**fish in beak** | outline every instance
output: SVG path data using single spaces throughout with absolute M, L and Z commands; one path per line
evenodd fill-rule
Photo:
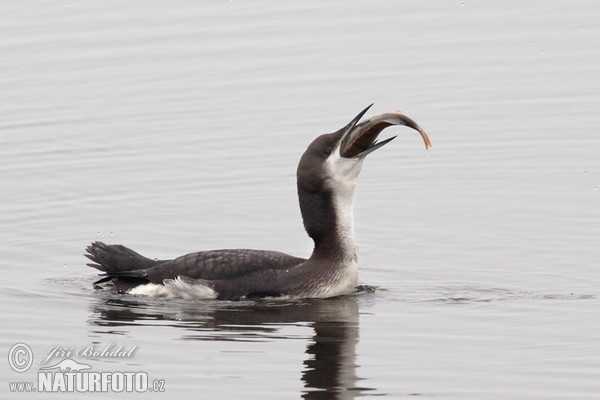
M 344 128 L 344 132 L 340 142 L 340 155 L 345 158 L 362 158 L 393 140 L 396 136 L 377 142 L 378 135 L 386 128 L 395 125 L 403 125 L 411 128 L 419 132 L 424 141 L 426 149 L 430 149 L 432 145 L 428 136 L 422 128 L 414 121 L 399 111 L 377 115 L 361 123 L 358 123 L 363 116 L 370 108 L 374 104 L 371 104 L 363 110 Z

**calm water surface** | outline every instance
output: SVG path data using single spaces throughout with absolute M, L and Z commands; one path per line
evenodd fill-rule
M 489 4 L 478 2 L 275 2 L 99 2 L 5 2 L 1 4 L 0 111 L 0 237 L 2 261 L 0 348 L 3 354 L 0 396 L 13 399 L 44 398 L 47 394 L 10 392 L 9 382 L 36 382 L 41 366 L 54 365 L 68 356 L 58 356 L 40 366 L 52 347 L 134 350 L 130 357 L 70 357 L 96 371 L 146 371 L 150 380 L 164 380 L 165 394 L 179 398 L 356 398 L 361 397 L 467 399 L 596 399 L 600 397 L 600 88 L 600 6 L 594 1 Z M 312 248 L 302 228 L 295 192 L 295 167 L 300 156 L 314 136 L 339 129 L 370 102 L 375 102 L 371 115 L 401 108 L 427 130 L 435 147 L 426 152 L 418 135 L 405 128 L 388 129 L 399 138 L 365 161 L 355 200 L 355 224 L 360 253 L 362 291 L 353 297 L 316 301 L 256 302 L 166 301 L 116 294 L 91 288 L 97 274 L 85 266 L 84 247 L 93 240 L 124 244 L 150 257 L 167 258 L 198 250 L 242 247 L 275 249 L 306 257 Z M 6 360 L 12 346 L 20 341 L 32 348 L 33 364 L 26 372 L 16 373 Z M 111 397 L 141 397 L 149 394 L 115 393 Z

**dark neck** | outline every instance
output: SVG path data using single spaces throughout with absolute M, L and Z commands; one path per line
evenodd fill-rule
M 331 192 L 320 192 L 312 193 L 300 188 L 298 192 L 301 211 L 305 228 L 309 236 L 313 239 L 315 247 L 311 259 L 335 261 L 347 261 L 356 259 L 356 248 L 353 231 L 353 211 L 352 206 L 353 190 L 349 191 L 342 196 Z

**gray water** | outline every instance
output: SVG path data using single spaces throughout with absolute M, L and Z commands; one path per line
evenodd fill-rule
M 596 399 L 600 397 L 600 83 L 600 6 L 594 1 L 496 2 L 449 1 L 419 2 L 367 1 L 243 2 L 237 0 L 212 2 L 1 2 L 0 7 L 0 185 L 1 309 L 2 398 L 37 399 L 49 394 L 10 392 L 9 382 L 37 382 L 40 367 L 58 363 L 64 356 L 40 365 L 55 345 L 75 351 L 89 347 L 134 350 L 128 357 L 70 357 L 96 371 L 146 371 L 150 380 L 164 380 L 164 395 L 185 398 L 235 399 L 350 398 L 362 397 L 464 399 Z M 339 129 L 370 102 L 376 102 L 368 116 L 401 108 L 429 133 L 434 147 L 426 152 L 419 136 L 407 128 L 390 128 L 381 136 L 400 135 L 396 140 L 366 159 L 355 199 L 355 230 L 360 249 L 360 283 L 366 288 L 355 296 L 328 300 L 239 302 L 156 300 L 93 289 L 96 272 L 85 266 L 84 247 L 93 240 L 124 244 L 150 257 L 168 258 L 199 250 L 242 247 L 272 249 L 307 257 L 312 247 L 303 230 L 295 193 L 295 169 L 300 155 L 315 136 Z M 24 373 L 13 371 L 6 360 L 12 346 L 20 342 L 30 346 L 34 364 Z M 110 393 L 111 398 L 147 396 L 133 393 Z M 104 395 L 66 393 L 59 397 L 99 397 Z

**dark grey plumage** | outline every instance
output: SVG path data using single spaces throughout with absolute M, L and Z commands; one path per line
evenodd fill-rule
M 143 283 L 151 283 L 162 284 L 164 280 L 180 276 L 185 277 L 190 280 L 212 281 L 210 286 L 216 289 L 227 286 L 225 281 L 257 277 L 261 275 L 256 273 L 292 268 L 307 260 L 280 252 L 248 249 L 232 249 L 214 250 L 192 253 L 169 260 L 152 260 L 145 257 L 136 252 L 121 245 L 108 245 L 101 242 L 94 242 L 87 247 L 85 256 L 93 262 L 86 265 L 104 272 L 106 276 L 94 283 L 98 284 L 115 279 L 119 282 L 118 290 L 124 291 Z M 242 296 L 231 295 L 226 298 L 237 298 Z

